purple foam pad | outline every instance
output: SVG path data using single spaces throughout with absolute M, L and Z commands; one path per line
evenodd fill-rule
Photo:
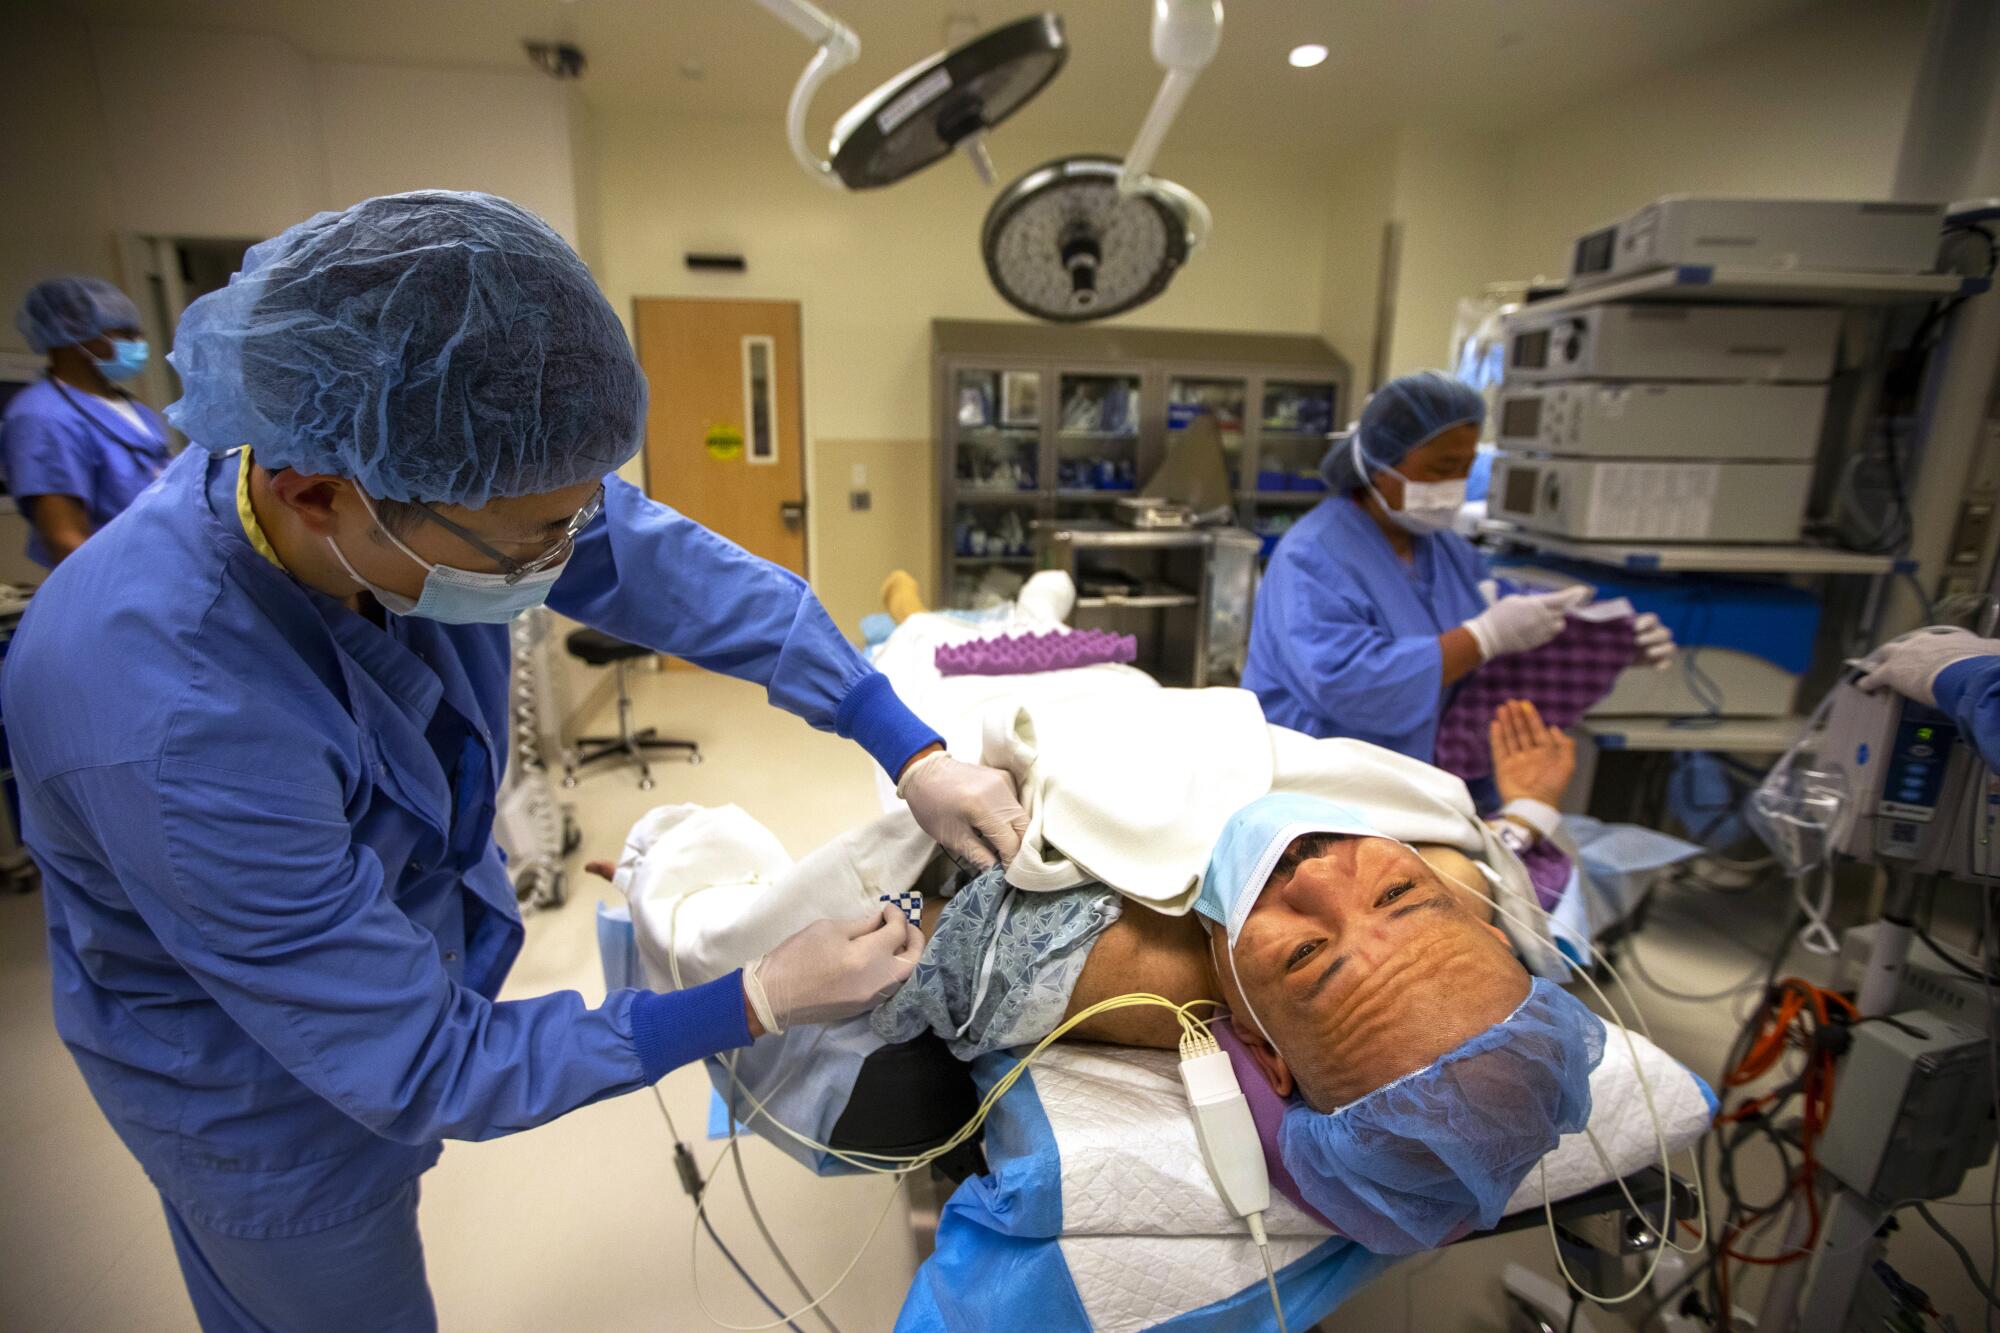
M 936 648 L 935 663 L 942 675 L 999 675 L 1027 674 L 1106 663 L 1131 663 L 1137 659 L 1136 637 L 1097 630 L 1065 632 L 1052 631 L 985 639 Z

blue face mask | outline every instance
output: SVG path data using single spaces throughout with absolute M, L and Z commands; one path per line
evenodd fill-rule
M 396 548 L 426 570 L 422 593 L 416 600 L 374 584 L 358 574 L 329 535 L 328 543 L 343 569 L 387 610 L 400 615 L 415 616 L 449 624 L 507 623 L 523 612 L 543 605 L 568 561 L 510 582 L 508 575 L 463 570 L 427 561 L 382 525 L 371 501 L 357 489 L 356 493 L 375 522 Z
M 1307 1201 L 1347 1236 L 1375 1254 L 1403 1254 L 1426 1250 L 1497 1223 L 1514 1191 L 1564 1134 L 1579 1132 L 1588 1124 L 1591 1105 L 1590 1077 L 1605 1053 L 1606 1025 L 1579 1001 L 1547 980 L 1536 978 L 1526 999 L 1506 1018 L 1425 1067 L 1328 1114 L 1297 1103 L 1287 1109 L 1279 1129 L 1280 1156 Z
M 108 382 L 121 383 L 136 377 L 148 363 L 150 352 L 149 343 L 143 339 L 110 339 L 114 354 L 108 359 L 94 359 L 99 372 Z
M 1244 924 L 1284 852 L 1299 838 L 1319 834 L 1370 837 L 1383 836 L 1355 812 L 1325 799 L 1290 793 L 1272 793 L 1250 803 L 1230 817 L 1212 852 L 1193 909 L 1223 927 L 1226 941 L 1221 953 L 1235 979 L 1234 949 Z M 1253 1011 L 1245 1016 L 1269 1039 L 1261 1022 Z M 1248 1007 L 1248 996 L 1237 978 L 1237 990 Z

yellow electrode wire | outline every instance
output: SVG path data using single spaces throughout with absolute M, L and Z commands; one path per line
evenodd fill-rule
M 734 1093 L 740 1093 L 753 1109 L 751 1118 L 758 1116 L 799 1143 L 864 1171 L 895 1177 L 896 1183 L 887 1193 L 882 1210 L 852 1260 L 828 1288 L 809 1304 L 768 1323 L 742 1325 L 726 1322 L 709 1307 L 701 1283 L 698 1251 L 707 1192 L 698 1197 L 689 1240 L 694 1292 L 705 1315 L 720 1328 L 736 1333 L 767 1333 L 815 1310 L 838 1290 L 855 1269 L 882 1226 L 906 1176 L 925 1167 L 970 1140 L 1001 1098 L 1010 1090 L 1035 1060 L 1068 1031 L 1098 1014 L 1126 1008 L 1154 1006 L 1174 1011 L 1181 1024 L 1184 1043 L 1195 1040 L 1213 1043 L 1205 1022 L 1190 1011 L 1197 1005 L 1216 1005 L 1214 1000 L 1196 1000 L 1183 1005 L 1151 993 L 1127 993 L 1087 1007 L 1055 1028 L 999 1079 L 964 1126 L 942 1145 L 913 1156 L 846 1153 L 818 1142 L 777 1120 L 736 1078 L 733 1058 L 724 1058 Z M 737 1122 L 733 1095 L 729 1110 L 731 1142 L 712 1159 L 711 1172 L 733 1145 Z M 876 1165 L 890 1162 L 903 1163 L 898 1166 Z

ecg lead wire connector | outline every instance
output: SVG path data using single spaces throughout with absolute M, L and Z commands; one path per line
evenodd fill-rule
M 1221 1198 L 1235 1215 L 1245 1218 L 1257 1217 L 1258 1225 L 1252 1230 L 1261 1231 L 1261 1215 L 1271 1206 L 1269 1177 L 1256 1126 L 1227 1054 L 1205 1033 L 1183 1037 L 1179 1068 L 1204 1161 Z

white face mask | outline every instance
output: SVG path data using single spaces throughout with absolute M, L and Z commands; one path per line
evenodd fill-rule
M 1450 530 L 1465 499 L 1467 482 L 1463 479 L 1440 482 L 1421 482 L 1412 480 L 1394 468 L 1385 469 L 1396 473 L 1403 483 L 1403 498 L 1401 507 L 1392 506 L 1373 483 L 1372 473 L 1357 437 L 1352 444 L 1356 469 L 1391 520 L 1413 535 L 1426 535 Z

